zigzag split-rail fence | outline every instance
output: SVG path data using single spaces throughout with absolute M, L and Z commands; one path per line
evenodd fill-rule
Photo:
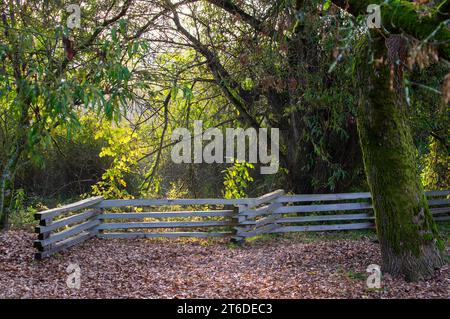
M 38 237 L 34 244 L 38 251 L 35 255 L 35 259 L 41 259 L 81 243 L 93 237 L 108 238 L 146 238 L 169 237 L 216 237 L 227 236 L 236 242 L 243 242 L 247 238 L 270 233 L 350 230 L 374 228 L 374 217 L 370 193 L 315 194 L 311 195 L 286 195 L 282 189 L 257 198 L 235 199 L 152 199 L 106 200 L 102 197 L 94 197 L 64 206 L 37 213 L 34 217 L 40 222 L 36 229 Z M 450 220 L 450 190 L 426 192 L 429 205 L 436 221 Z

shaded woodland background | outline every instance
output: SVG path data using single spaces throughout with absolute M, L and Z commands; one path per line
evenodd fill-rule
M 103 195 L 107 198 L 162 197 L 223 197 L 256 196 L 280 187 L 296 193 L 352 192 L 368 190 L 358 138 L 356 119 L 357 89 L 366 84 L 355 81 L 353 49 L 362 31 L 361 22 L 326 1 L 259 0 L 245 1 L 119 1 L 82 1 L 81 29 L 68 29 L 64 23 L 69 15 L 64 9 L 72 1 L 31 1 L 14 8 L 13 1 L 3 1 L 0 52 L 0 169 L 4 172 L 18 139 L 28 141 L 18 159 L 9 193 L 12 224 L 18 224 L 37 209 L 91 195 Z M 433 47 L 409 37 L 409 69 L 403 92 L 408 100 L 408 115 L 417 152 L 417 164 L 422 173 L 421 178 L 426 189 L 445 189 L 450 187 L 448 105 L 442 100 L 449 88 L 448 61 L 437 58 Z M 279 127 L 281 131 L 281 170 L 274 176 L 262 176 L 250 165 L 191 164 L 175 165 L 170 161 L 171 131 L 178 127 L 192 128 L 193 120 L 199 120 L 209 127 Z M 21 122 L 21 113 L 11 89 L 13 70 L 8 67 L 8 41 L 19 41 L 16 63 L 23 64 L 25 78 L 29 81 L 27 95 L 37 103 L 27 111 L 27 125 Z M 436 1 L 426 1 L 431 13 Z M 6 14 L 15 12 L 15 20 Z

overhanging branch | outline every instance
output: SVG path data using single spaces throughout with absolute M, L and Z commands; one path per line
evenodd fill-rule
M 221 8 L 229 13 L 233 15 L 239 16 L 243 20 L 250 25 L 256 30 L 263 33 L 265 32 L 263 22 L 258 19 L 255 17 L 245 12 L 245 11 L 235 4 L 230 0 L 208 0 L 208 2 L 216 6 Z
M 392 33 L 399 33 L 403 32 L 420 40 L 427 40 L 432 35 L 431 40 L 436 41 L 440 54 L 443 58 L 450 59 L 450 31 L 443 21 L 442 16 L 438 13 L 431 16 L 425 15 L 421 15 L 416 11 L 421 7 L 416 3 L 404 0 L 394 0 L 387 3 L 383 0 L 331 0 L 335 5 L 355 16 L 366 14 L 367 7 L 371 4 L 379 4 L 381 8 L 381 16 L 384 28 Z M 448 0 L 441 2 L 442 10 L 448 7 Z
M 249 125 L 255 127 L 260 127 L 257 121 L 249 112 L 247 106 L 253 104 L 253 94 L 242 89 L 242 88 L 237 82 L 232 79 L 230 75 L 220 62 L 216 54 L 210 50 L 186 29 L 182 26 L 177 12 L 174 6 L 170 1 L 165 1 L 170 9 L 171 7 L 174 22 L 179 32 L 185 36 L 193 45 L 197 51 L 205 57 L 208 66 L 215 79 L 216 83 L 230 101 L 237 109 L 241 114 L 244 121 Z

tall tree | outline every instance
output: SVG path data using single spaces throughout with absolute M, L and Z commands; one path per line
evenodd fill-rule
M 358 1 L 332 1 L 337 5 L 355 15 L 365 14 L 367 6 L 372 3 L 381 3 L 381 17 L 386 33 L 379 30 L 372 31 L 370 37 L 365 37 L 360 41 L 356 55 L 356 66 L 357 78 L 360 88 L 360 103 L 358 111 L 358 127 L 366 174 L 372 195 L 376 216 L 376 223 L 381 249 L 384 271 L 396 276 L 403 276 L 408 280 L 416 280 L 428 277 L 444 263 L 443 252 L 444 247 L 429 209 L 420 178 L 417 162 L 417 154 L 412 138 L 406 115 L 407 110 L 406 99 L 402 95 L 404 70 L 407 54 L 407 41 L 401 31 L 420 40 L 435 42 L 442 57 L 449 59 L 449 49 L 450 31 L 445 25 L 443 18 L 444 12 L 437 10 L 434 14 L 424 15 L 417 13 L 418 9 L 429 10 L 408 1 Z M 445 0 L 440 8 L 449 2 Z

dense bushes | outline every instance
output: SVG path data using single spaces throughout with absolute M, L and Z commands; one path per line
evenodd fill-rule
M 91 186 L 95 184 L 100 178 L 103 172 L 109 167 L 111 160 L 107 158 L 101 158 L 99 155 L 102 149 L 105 145 L 105 141 L 101 139 L 96 139 L 95 136 L 101 127 L 95 116 L 86 116 L 81 118 L 78 129 L 72 132 L 68 133 L 67 129 L 61 129 L 55 132 L 55 136 L 50 144 L 45 146 L 41 146 L 38 151 L 39 157 L 21 168 L 18 173 L 16 183 L 16 189 L 23 189 L 29 196 L 33 195 L 45 198 L 67 198 L 76 197 L 91 190 Z

